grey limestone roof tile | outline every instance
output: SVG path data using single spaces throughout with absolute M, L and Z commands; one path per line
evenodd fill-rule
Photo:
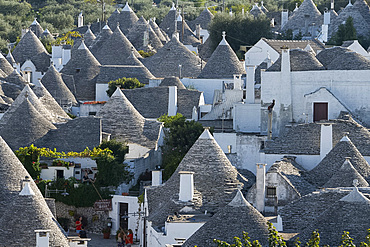
M 204 43 L 199 45 L 198 48 L 198 54 L 201 59 L 207 62 L 212 55 L 212 54 L 211 39 L 207 39 Z
M 44 31 L 40 24 L 38 23 L 36 17 L 34 20 L 29 27 L 29 28 L 37 37 L 41 37 L 41 35 L 42 35 Z
M 131 103 L 121 91 L 118 88 L 105 105 L 100 110 L 97 114 L 97 116 L 102 118 L 103 131 L 111 134 L 111 138 L 136 144 L 152 149 L 157 147 L 157 143 L 161 129 L 162 123 L 145 119 L 134 107 Z
M 66 85 L 63 79 L 61 74 L 57 71 L 53 65 L 51 65 L 48 70 L 42 78 L 41 81 L 42 83 L 49 92 L 59 104 L 65 104 L 71 102 L 72 104 L 76 104 L 77 102 L 73 94 L 70 90 Z
M 327 65 L 327 69 L 330 70 L 369 70 L 370 68 L 370 62 L 368 59 L 356 52 L 350 51 L 352 52 L 347 52 L 340 54 L 336 57 L 333 59 L 331 63 Z
M 353 7 L 359 11 L 364 19 L 369 23 L 370 21 L 370 8 L 366 1 L 362 0 L 356 0 L 356 1 L 353 5 Z
M 140 18 L 131 28 L 127 35 L 128 40 L 132 43 L 137 50 L 150 51 L 156 51 L 162 47 L 163 45 L 161 41 L 156 34 L 152 28 L 149 24 L 144 18 L 145 17 L 140 17 Z M 145 32 L 147 32 L 148 37 L 147 38 L 147 44 L 144 43 Z
M 206 210 L 211 213 L 215 213 L 220 209 L 228 204 L 233 198 L 238 186 L 246 182 L 246 179 L 240 175 L 236 169 L 230 162 L 220 147 L 207 129 L 202 134 L 190 149 L 180 163 L 176 170 L 165 184 L 157 187 L 151 187 L 147 189 L 147 194 L 149 209 L 149 218 L 148 220 L 152 222 L 154 226 L 159 226 L 164 225 L 169 212 L 172 214 L 182 208 L 184 204 L 178 202 L 178 198 L 180 178 L 179 171 L 194 172 L 194 188 L 197 194 L 194 199 L 194 209 L 203 211 Z M 174 203 L 178 207 L 173 207 Z
M 317 215 L 314 220 L 299 236 L 300 240 L 306 241 L 311 237 L 311 233 L 315 230 L 318 230 L 320 237 L 320 244 L 324 245 L 339 246 L 341 242 L 341 237 L 344 231 L 348 231 L 355 245 L 359 245 L 367 236 L 367 229 L 369 228 L 370 202 L 368 199 L 365 201 L 353 202 L 341 201 L 337 201 L 330 205 Z
M 346 40 L 348 41 L 344 41 L 341 46 L 342 47 L 348 47 L 353 44 L 355 40 Z
M 3 125 L 7 124 L 8 121 L 14 113 L 26 99 L 29 101 L 38 112 L 40 114 L 46 119 L 51 122 L 56 122 L 57 118 L 56 118 L 49 112 L 30 87 L 29 85 L 26 85 L 18 96 L 14 101 L 11 106 L 3 116 L 0 120 L 0 124 Z
M 339 57 L 343 54 L 351 51 L 349 48 L 345 47 L 342 46 L 342 47 L 335 46 L 335 47 L 328 48 L 323 50 L 319 53 L 316 56 L 317 59 L 326 67 L 334 60 L 338 57 Z
M 152 56 L 148 57 L 143 60 L 143 64 L 148 68 L 155 77 L 163 78 L 171 76 L 179 76 L 180 71 L 178 66 L 181 65 L 181 77 L 197 77 L 201 71 L 200 65 L 202 60 L 198 57 L 181 43 L 176 37 L 172 37 L 171 41 L 167 43 Z
M 37 186 L 31 178 L 30 186 L 35 194 L 34 196 L 22 196 L 18 194 L 21 192 L 20 181 L 30 176 L 22 164 L 2 138 L 0 136 L 0 196 L 1 200 L 0 205 L 0 210 L 2 213 L 0 220 L 2 226 L 0 232 L 0 239 L 1 245 L 8 246 L 21 246 L 26 244 L 30 246 L 36 246 L 36 235 L 34 230 L 51 230 L 50 235 L 50 245 L 68 247 L 67 239 L 60 229 L 56 221 L 46 203 Z
M 255 209 L 243 196 L 241 192 L 237 191 L 233 200 L 227 205 L 221 209 L 189 238 L 186 241 L 183 245 L 185 247 L 194 247 L 192 246 L 206 247 L 217 246 L 217 244 L 213 242 L 213 238 L 231 243 L 234 243 L 234 236 L 242 238 L 243 234 L 243 231 L 248 232 L 248 235 L 252 241 L 257 240 L 263 246 L 268 246 L 268 228 L 267 221 L 262 214 Z
M 353 181 L 356 179 L 357 180 L 359 184 L 356 186 L 363 187 L 369 187 L 369 185 L 367 181 L 363 178 L 353 166 L 350 161 L 350 159 L 346 159 L 343 164 L 338 171 L 336 171 L 330 179 L 325 183 L 323 187 L 329 188 L 344 187 L 350 187 L 353 185 Z
M 5 74 L 6 75 L 10 75 L 14 70 L 13 66 L 8 61 L 0 52 L 0 68 Z
M 48 68 L 50 65 L 50 60 L 51 56 L 46 52 L 41 52 L 31 57 L 31 59 L 30 59 L 35 66 L 36 67 L 36 71 L 42 72 L 46 72 Z
M 137 78 L 140 82 L 145 84 L 149 84 L 149 79 L 153 79 L 155 78 L 145 66 L 141 65 L 103 65 L 105 66 L 101 66 L 100 72 L 98 76 L 96 78 L 96 82 L 99 83 L 106 83 L 113 80 L 116 80 L 123 77 L 130 78 Z
M 71 57 L 71 58 L 61 71 L 64 74 L 71 75 L 74 77 L 75 87 L 76 91 L 75 96 L 78 100 L 95 100 L 95 82 L 93 79 L 99 74 L 101 65 L 98 61 L 89 50 L 83 42 L 76 51 L 76 55 Z
M 266 142 L 265 147 L 262 151 L 268 154 L 296 154 L 319 155 L 320 151 L 320 124 L 316 123 L 310 123 L 308 124 L 300 124 L 291 128 L 287 129 L 285 133 L 272 141 Z M 339 119 L 327 121 L 330 123 L 334 123 L 332 127 L 333 129 L 333 147 L 341 140 L 345 132 L 349 132 L 348 136 L 363 156 L 370 156 L 370 133 L 366 128 L 359 124 L 351 118 L 349 120 Z
M 310 45 L 315 52 L 316 54 L 325 49 L 325 45 L 316 39 L 310 40 L 277 40 L 262 38 L 263 42 L 264 41 L 273 48 L 273 49 L 281 54 L 282 47 L 287 47 L 290 49 L 302 49 L 306 48 L 307 45 Z
M 23 88 L 22 86 L 15 84 L 4 81 L 2 82 L 0 82 L 1 87 L 3 92 L 4 92 L 4 96 L 5 96 L 12 101 L 7 103 L 12 103 L 18 96 L 21 92 Z M 3 99 L 5 100 L 4 97 Z
M 84 34 L 88 30 L 88 26 L 90 26 L 91 31 L 95 34 L 93 35 L 100 33 L 101 29 L 101 28 L 106 24 L 100 21 L 98 22 L 96 22 L 73 29 L 72 31 L 76 31 L 80 33 L 80 34 Z
M 239 60 L 237 56 L 228 43 L 224 37 L 221 41 L 204 67 L 202 71 L 197 78 L 206 78 L 210 79 L 221 78 L 233 78 L 233 74 L 246 74 L 245 69 L 243 65 Z
M 190 28 L 186 22 L 181 21 L 177 21 L 176 28 L 176 29 L 179 34 L 179 40 L 185 45 L 189 45 L 196 46 L 201 43 L 199 39 L 197 38 L 195 34 Z M 174 33 L 175 29 L 174 23 L 173 28 L 174 31 L 171 33 Z
M 159 25 L 160 28 L 170 37 L 172 37 L 172 33 L 174 30 L 173 31 L 173 26 L 176 20 L 177 16 L 176 8 L 172 7 L 170 10 Z
M 39 80 L 38 82 L 34 83 L 33 91 L 45 107 L 54 117 L 58 122 L 64 122 L 71 118 L 67 115 L 67 114 L 57 102 L 49 92 Z
M 324 186 L 330 179 L 334 175 L 340 170 L 343 164 L 347 156 L 351 158 L 351 163 L 361 176 L 363 176 L 369 183 L 370 179 L 370 166 L 363 156 L 355 146 L 349 139 L 348 137 L 344 137 L 341 141 L 337 143 L 334 147 L 322 160 L 316 167 L 309 171 L 307 179 L 312 183 L 318 186 Z M 336 182 L 340 184 L 346 185 L 345 179 L 341 181 Z M 332 181 L 329 185 L 333 185 Z
M 152 18 L 150 18 L 149 23 L 153 30 L 157 36 L 161 41 L 164 44 L 169 40 L 167 36 L 163 35 L 163 34 L 160 28 Z
M 21 64 L 21 65 L 28 59 L 30 59 L 36 55 L 37 55 L 44 52 L 47 53 L 45 48 L 41 42 L 37 37 L 32 31 L 28 31 L 21 39 L 13 51 L 13 56 L 16 62 Z
M 164 78 L 160 84 L 159 86 L 161 87 L 176 86 L 177 86 L 178 89 L 185 89 L 185 87 L 178 77 L 172 76 L 170 77 Z
M 45 135 L 38 139 L 32 143 L 37 147 L 43 147 L 48 148 L 52 150 L 55 149 L 60 152 L 64 151 L 65 152 L 80 152 L 84 151 L 87 147 L 91 150 L 95 147 L 97 147 L 100 143 L 102 132 L 101 119 L 94 117 L 79 117 L 62 124 L 56 124 L 56 129 L 49 130 Z
M 118 8 L 116 8 L 116 9 L 110 16 L 107 20 L 108 22 L 107 24 L 109 25 L 110 29 L 114 29 L 115 30 L 118 20 L 118 15 L 119 17 L 120 12 Z
M 43 33 L 41 34 L 40 38 L 43 39 L 55 40 L 51 33 L 50 33 L 48 29 L 45 29 Z
M 89 47 L 96 38 L 96 37 L 92 31 L 91 32 L 90 25 L 88 25 L 88 29 L 87 30 L 83 35 L 84 40 L 85 44 Z
M 118 26 L 111 36 L 102 44 L 100 48 L 95 54 L 98 61 L 103 65 L 124 65 L 127 57 L 129 57 L 133 49 L 136 56 L 141 58 L 141 56 L 134 47 L 131 43 L 122 32 Z M 118 57 L 117 54 L 121 54 Z
M 264 70 L 262 69 L 266 70 L 267 68 L 267 64 L 266 62 L 262 62 L 261 64 L 256 67 L 255 72 L 255 83 L 257 84 L 261 84 L 261 70 Z
M 23 88 L 24 84 L 25 86 L 27 82 L 26 81 L 17 71 L 17 70 L 14 69 L 12 73 L 5 78 L 4 79 L 5 81 L 19 86 Z
M 189 25 L 192 30 L 195 31 L 196 27 L 196 24 L 200 24 L 201 28 L 203 29 L 207 29 L 208 27 L 208 26 L 214 17 L 214 15 L 210 12 L 208 8 L 206 7 L 200 14 L 197 18 L 192 21 L 189 22 Z
M 36 109 L 27 98 L 12 112 L 12 113 L 4 125 L 1 125 L 0 130 L 0 134 L 12 149 L 15 150 L 27 146 L 32 142 L 46 134 L 50 129 L 56 129 L 54 125 L 37 111 Z
M 76 92 L 76 88 L 74 79 L 73 75 L 62 74 L 61 72 L 61 74 L 62 78 L 69 90 L 71 91 L 75 98 Z
M 139 18 L 136 15 L 129 6 L 127 1 L 125 6 L 119 14 L 117 19 L 120 25 L 120 28 L 126 36 L 134 24 L 138 21 Z
M 263 10 L 262 12 L 262 10 L 258 5 L 258 3 L 255 3 L 250 11 L 250 15 L 251 14 L 255 17 L 259 17 L 257 16 L 263 15 L 265 14 Z
M 156 87 L 152 88 L 141 88 L 129 90 L 123 90 L 123 92 L 128 99 L 133 105 L 140 113 L 140 114 L 146 118 L 158 118 L 164 114 L 168 114 L 168 99 L 169 91 L 168 87 Z M 192 111 L 194 106 L 198 109 L 202 92 L 197 91 L 195 90 L 181 89 L 177 88 L 177 112 L 181 114 L 187 118 L 187 119 L 191 119 L 192 115 Z
M 294 31 L 295 30 L 301 30 L 302 34 L 303 32 L 304 34 L 305 22 L 308 21 L 308 23 L 315 23 L 319 26 L 322 21 L 322 16 L 321 14 L 312 0 L 304 0 L 297 10 L 292 13 L 292 14 L 289 18 L 287 23 L 283 26 L 283 30 L 287 30 L 290 29 Z
M 312 52 L 305 51 L 300 49 L 289 50 L 290 60 L 290 66 L 291 71 L 305 71 L 320 70 L 324 70 L 325 68 L 319 61 Z M 281 55 L 278 60 L 270 67 L 265 71 L 280 71 L 281 69 Z
M 90 46 L 90 49 L 93 54 L 95 54 L 100 48 L 105 41 L 109 39 L 109 38 L 113 33 L 112 31 L 107 24 L 101 29 L 103 30 L 99 33 Z
M 261 10 L 265 13 L 270 12 L 268 10 L 264 5 L 263 1 L 261 1 L 261 7 L 260 5 Z
M 12 66 L 15 62 L 16 64 L 16 62 L 10 50 L 9 51 L 6 57 L 7 60 Z

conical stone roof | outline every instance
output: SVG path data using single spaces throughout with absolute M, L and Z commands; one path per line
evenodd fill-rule
M 178 89 L 186 89 L 185 87 L 178 77 L 172 76 L 170 77 L 164 78 L 160 84 L 159 86 L 161 87 L 176 86 L 177 86 Z
M 159 26 L 169 37 L 173 37 L 172 36 L 174 30 L 173 27 L 176 20 L 177 16 L 176 8 L 173 6 L 167 14 L 159 25 Z
M 332 61 L 327 67 L 328 70 L 370 70 L 370 61 L 366 58 L 358 53 L 353 51 L 349 52 L 347 52 L 340 54 L 334 59 Z
M 43 39 L 49 39 L 54 40 L 54 38 L 51 33 L 50 33 L 48 29 L 45 29 L 43 33 L 41 34 L 40 38 Z
M 117 26 L 118 18 L 118 17 L 120 13 L 121 12 L 117 9 L 116 9 L 107 20 L 108 21 L 107 25 L 108 24 L 110 28 L 111 29 L 115 30 Z
M 315 168 L 308 172 L 309 175 L 308 178 L 309 181 L 317 186 L 322 186 L 335 174 L 340 170 L 346 157 L 351 157 L 351 163 L 361 176 L 365 178 L 368 183 L 370 180 L 370 166 L 359 151 L 349 139 L 350 138 L 346 137 L 336 144 L 335 146 Z
M 346 53 L 352 51 L 348 48 L 344 47 L 336 46 L 337 47 L 333 47 L 322 50 L 321 52 L 316 55 L 316 58 L 326 67 L 335 60 L 342 55 Z
M 58 226 L 55 219 L 47 205 L 37 186 L 31 178 L 30 182 L 30 186 L 35 195 L 33 196 L 19 196 L 21 190 L 20 181 L 30 176 L 13 152 L 5 142 L 1 136 L 0 139 L 0 210 L 2 213 L 0 220 L 2 226 L 0 230 L 0 241 L 3 246 L 21 246 L 26 244 L 30 246 L 36 246 L 36 235 L 34 230 L 51 230 L 50 235 L 50 246 L 61 246 L 65 247 L 69 246 L 66 238 Z
M 155 51 L 161 48 L 163 45 L 161 41 L 148 23 L 144 18 L 145 17 L 140 17 L 140 19 L 134 24 L 130 30 L 127 35 L 127 37 L 137 50 L 140 50 L 149 51 L 154 49 Z M 148 34 L 148 45 L 144 46 L 144 35 L 146 31 Z
M 97 116 L 102 118 L 103 131 L 111 134 L 111 138 L 121 141 L 125 141 L 147 147 L 151 149 L 155 147 L 158 139 L 160 124 L 159 122 L 146 120 L 134 107 L 122 92 L 120 89 L 116 89 L 116 90 L 105 105 L 100 110 L 97 114 Z
M 261 213 L 259 212 L 245 199 L 240 190 L 238 190 L 233 200 L 227 205 L 219 211 L 207 222 L 190 237 L 183 245 L 185 247 L 190 247 L 197 246 L 201 247 L 214 246 L 213 238 L 214 239 L 225 241 L 232 244 L 235 236 L 242 238 L 243 234 L 243 231 L 247 232 L 252 241 L 257 240 L 264 246 L 268 246 L 268 226 L 267 221 Z
M 4 94 L 7 98 L 11 100 L 11 102 L 7 101 L 7 103 L 12 103 L 18 96 L 21 92 L 24 86 L 20 86 L 12 83 L 9 83 L 5 81 L 1 82 L 0 83 L 1 87 Z M 3 98 L 4 100 L 6 99 L 4 98 Z
M 147 192 L 149 209 L 149 221 L 152 221 L 154 225 L 159 225 L 164 224 L 169 212 L 172 213 L 178 209 L 168 208 L 169 204 L 167 202 L 172 201 L 177 202 L 178 198 L 180 182 L 180 171 L 193 172 L 194 189 L 198 195 L 194 201 L 195 207 L 203 211 L 216 212 L 229 203 L 233 198 L 238 186 L 242 185 L 243 181 L 236 169 L 230 162 L 220 147 L 210 133 L 207 128 L 200 136 L 187 153 L 171 177 L 166 182 L 163 186 L 150 188 Z M 177 203 L 178 207 L 182 208 L 181 204 Z
M 36 109 L 26 97 L 25 99 L 12 113 L 6 122 L 6 124 L 1 126 L 0 130 L 0 134 L 13 150 L 19 149 L 19 147 L 27 146 L 34 141 L 43 136 L 50 130 L 56 128 L 53 124 L 42 115 Z
M 150 18 L 149 23 L 155 33 L 160 40 L 161 40 L 162 44 L 164 44 L 168 41 L 168 37 L 167 37 L 164 35 L 163 34 L 159 27 L 152 18 Z
M 26 85 L 23 89 L 22 91 L 12 104 L 10 108 L 8 109 L 0 120 L 0 124 L 3 125 L 3 124 L 7 124 L 9 119 L 25 100 L 28 99 L 37 111 L 46 119 L 51 122 L 56 122 L 57 120 L 46 108 L 43 104 L 38 98 L 29 85 Z
M 327 188 L 346 187 L 350 187 L 353 185 L 353 181 L 356 179 L 357 180 L 359 184 L 357 185 L 360 187 L 369 187 L 369 185 L 365 179 L 361 176 L 353 166 L 350 161 L 350 159 L 346 159 L 343 164 L 340 168 L 329 180 L 323 187 Z
M 264 15 L 264 13 L 260 7 L 259 8 L 258 3 L 255 3 L 250 11 L 251 14 L 255 17 L 257 17 L 261 15 Z
M 197 78 L 207 78 L 211 79 L 220 78 L 233 78 L 233 74 L 246 74 L 245 68 L 239 60 L 237 56 L 225 39 L 225 34 L 223 34 L 223 39 L 215 50 L 202 71 Z
M 126 4 L 118 16 L 118 21 L 120 25 L 120 29 L 122 30 L 123 34 L 127 35 L 130 30 L 133 26 L 138 20 L 139 19 L 131 8 L 129 6 L 127 1 Z
M 38 23 L 36 17 L 34 20 L 29 27 L 29 28 L 37 37 L 41 37 L 41 35 L 42 35 L 44 31 L 40 24 Z
M 210 12 L 208 8 L 206 7 L 201 13 L 195 20 L 190 22 L 189 25 L 194 32 L 196 28 L 196 24 L 200 24 L 201 28 L 203 29 L 207 29 L 208 27 L 208 26 L 214 17 L 214 15 Z
M 143 63 L 151 72 L 154 76 L 161 78 L 172 76 L 179 76 L 180 72 L 179 65 L 181 65 L 181 77 L 196 77 L 199 75 L 201 68 L 201 59 L 198 57 L 181 43 L 176 37 L 172 37 L 171 41 L 165 44 L 162 48 L 158 50 L 156 54 L 143 60 Z M 203 61 L 203 66 L 205 63 Z
M 290 29 L 294 31 L 296 30 L 300 30 L 303 35 L 305 32 L 305 23 L 307 18 L 308 23 L 314 23 L 318 24 L 321 23 L 322 16 L 321 14 L 312 0 L 304 0 L 297 10 L 293 12 L 287 23 L 283 26 L 283 30 L 286 30 Z
M 364 0 L 356 0 L 356 1 L 353 5 L 353 7 L 359 11 L 364 19 L 365 19 L 367 23 L 370 23 L 370 8 L 366 1 Z
M 200 40 L 196 37 L 195 33 L 193 32 L 185 21 L 184 22 L 180 20 L 181 21 L 177 21 L 177 24 L 176 29 L 179 34 L 179 40 L 185 45 L 191 45 L 195 46 L 196 44 L 200 44 Z M 175 24 L 173 24 L 173 29 L 172 33 L 176 32 L 175 31 Z M 184 35 L 183 32 L 183 28 L 184 30 Z M 183 27 L 184 24 L 184 29 Z
M 10 50 L 9 51 L 6 57 L 7 60 L 12 66 L 15 62 L 16 64 L 16 62 Z
M 34 83 L 33 91 L 45 107 L 53 116 L 59 122 L 64 122 L 70 119 L 70 118 L 53 97 L 40 81 Z
M 109 39 L 104 42 L 101 47 L 96 53 L 96 57 L 101 64 L 106 65 L 124 65 L 126 61 L 126 58 L 130 56 L 133 46 L 131 43 L 122 32 L 118 26 L 113 33 L 109 38 Z M 137 57 L 141 57 L 141 56 L 134 47 L 134 53 Z
M 90 25 L 88 25 L 88 29 L 87 30 L 84 34 L 83 36 L 85 44 L 89 47 L 93 42 L 96 38 L 96 37 L 92 31 L 91 32 Z
M 74 76 L 76 92 L 75 97 L 76 95 L 77 100 L 95 100 L 95 83 L 93 79 L 99 74 L 101 65 L 98 61 L 89 50 L 83 41 L 75 53 L 61 71 L 61 73 Z
M 97 52 L 105 41 L 108 40 L 113 33 L 108 25 L 106 24 L 102 29 L 102 30 L 93 42 L 90 47 L 90 51 L 94 54 Z
M 8 61 L 0 52 L 0 69 L 4 72 L 6 76 L 11 74 L 14 70 L 13 66 Z
M 41 42 L 37 37 L 32 31 L 28 31 L 21 39 L 20 41 L 13 51 L 13 56 L 16 62 L 22 64 L 28 59 L 30 59 L 36 55 L 40 54 L 41 53 L 47 53 L 46 49 L 45 48 Z
M 19 86 L 22 87 L 27 84 L 26 80 L 18 73 L 16 69 L 13 69 L 13 72 L 5 78 L 5 82 L 6 81 L 8 82 Z
M 59 104 L 65 104 L 71 102 L 71 103 L 76 105 L 77 101 L 72 93 L 66 85 L 63 80 L 61 74 L 57 71 L 53 65 L 51 65 L 41 80 L 42 83 L 48 91 L 54 98 Z

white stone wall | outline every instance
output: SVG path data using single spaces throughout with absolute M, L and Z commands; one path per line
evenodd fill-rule
M 245 53 L 245 64 L 248 65 L 253 65 L 257 66 L 261 64 L 269 55 L 272 62 L 274 62 L 278 59 L 280 54 L 274 49 L 261 39 L 252 47 Z

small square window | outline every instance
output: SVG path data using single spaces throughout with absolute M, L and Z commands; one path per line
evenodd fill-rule
M 76 73 L 78 73 L 82 70 L 80 68 L 76 68 Z
M 276 187 L 267 187 L 266 192 L 266 197 L 276 197 Z

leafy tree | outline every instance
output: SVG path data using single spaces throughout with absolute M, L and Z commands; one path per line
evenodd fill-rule
M 328 43 L 331 44 L 338 45 L 342 45 L 343 41 L 351 40 L 355 40 L 357 39 L 356 30 L 353 25 L 353 19 L 350 15 L 350 17 L 348 17 L 345 23 L 346 24 L 343 24 L 339 25 L 337 32 L 334 34 Z
M 341 239 L 341 245 L 338 247 L 357 247 L 355 246 L 357 245 L 353 244 L 353 237 L 352 239 L 349 235 L 349 232 L 345 231 L 344 231 L 342 236 Z
M 200 123 L 193 121 L 186 121 L 186 118 L 182 115 L 178 113 L 176 116 L 171 116 L 165 115 L 161 116 L 158 120 L 164 123 L 165 131 L 165 135 L 164 146 L 162 147 L 163 155 L 163 167 L 164 169 L 163 176 L 165 180 L 169 178 L 176 169 L 182 159 L 201 134 L 203 131 L 203 127 Z
M 262 37 L 271 38 L 270 26 L 270 22 L 268 18 L 264 16 L 262 16 L 255 18 L 249 15 L 244 16 L 240 15 L 235 15 L 231 16 L 225 12 L 221 14 L 217 14 L 211 22 L 209 26 L 210 36 L 212 51 L 217 47 L 222 38 L 222 32 L 225 31 L 226 33 L 226 38 L 228 42 L 235 52 L 239 50 L 241 45 L 253 45 Z
M 262 247 L 258 240 L 251 242 L 247 232 L 243 231 L 243 237 L 242 241 L 239 237 L 234 237 L 234 244 L 230 244 L 224 241 L 219 240 L 215 239 L 213 240 L 218 246 L 219 247 L 226 247 L 230 246 L 241 247 Z
M 155 54 L 156 53 L 151 51 L 147 52 L 143 51 L 144 50 L 139 50 L 138 53 L 144 58 L 149 57 Z
M 131 89 L 144 87 L 144 84 L 140 83 L 136 78 L 127 78 L 123 77 L 113 81 L 108 82 L 108 90 L 106 91 L 109 97 L 114 93 L 117 88 L 117 86 L 122 89 Z
M 280 247 L 286 246 L 286 244 L 281 236 L 280 236 L 271 222 L 267 222 L 268 224 L 269 235 L 268 238 L 269 243 L 269 247 L 277 247 L 282 246 Z
M 319 247 L 320 241 L 320 236 L 318 230 L 316 230 L 311 234 L 311 238 L 308 241 L 306 245 L 308 247 Z
M 103 141 L 99 146 L 99 148 L 104 149 L 108 148 L 112 152 L 108 152 L 102 153 L 99 157 L 95 158 L 98 168 L 98 172 L 96 180 L 96 184 L 103 186 L 117 186 L 124 182 L 128 182 L 132 177 L 130 173 L 127 168 L 127 164 L 123 163 L 125 155 L 128 151 L 128 146 L 115 140 L 109 141 Z
M 32 144 L 30 147 L 26 148 L 20 148 L 19 150 L 15 151 L 15 153 L 18 158 L 24 166 L 33 179 L 34 179 L 38 178 L 41 172 L 40 163 L 39 164 L 41 151 L 36 147 Z
M 365 242 L 361 242 L 360 244 L 360 247 L 369 247 L 370 245 L 370 229 L 368 229 L 367 232 L 368 233 L 365 239 Z

